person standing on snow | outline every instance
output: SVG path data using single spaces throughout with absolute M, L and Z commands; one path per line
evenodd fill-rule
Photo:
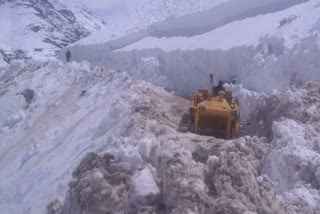
M 71 53 L 69 49 L 65 54 L 66 56 L 67 63 L 69 63 L 71 57 Z

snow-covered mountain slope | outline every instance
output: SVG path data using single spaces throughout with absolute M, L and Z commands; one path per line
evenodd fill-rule
M 117 49 L 133 42 L 141 40 L 148 37 L 155 37 L 190 36 L 199 35 L 236 21 L 264 14 L 280 11 L 300 3 L 307 2 L 307 0 L 289 0 L 279 1 L 277 0 L 267 1 L 245 0 L 241 2 L 237 0 L 211 1 L 204 0 L 200 1 L 188 0 L 190 1 L 182 1 L 162 0 L 150 2 L 146 0 L 145 6 L 136 8 L 134 12 L 121 20 L 114 21 L 114 25 L 109 23 L 105 29 L 77 43 L 83 45 L 107 42 L 106 47 L 111 46 L 111 49 Z M 176 45 L 181 45 L 181 42 Z
M 106 25 L 99 31 L 77 42 L 77 44 L 82 45 L 87 45 L 107 42 L 111 40 L 120 38 L 146 29 L 152 24 L 156 22 L 161 22 L 168 18 L 173 17 L 180 17 L 185 15 L 202 11 L 206 10 L 222 3 L 230 1 L 231 0 L 156 0 L 158 1 L 150 0 L 143 0 L 137 7 L 133 7 L 130 12 L 127 16 L 121 18 L 111 19 L 106 21 Z
M 207 49 L 220 49 L 225 50 L 244 45 L 258 45 L 261 38 L 270 37 L 276 37 L 285 39 L 286 46 L 291 47 L 302 39 L 311 35 L 317 35 L 320 31 L 320 2 L 317 0 L 310 0 L 309 2 L 297 5 L 282 11 L 267 14 L 236 21 L 222 26 L 216 29 L 204 34 L 188 37 L 172 37 L 172 36 L 160 38 L 154 37 L 147 37 L 122 49 L 126 51 L 144 49 L 159 48 L 166 51 L 173 51 L 179 49 L 184 50 Z M 181 25 L 184 21 L 180 21 Z M 201 23 L 199 19 L 198 23 Z
M 27 56 L 35 57 L 48 56 L 54 56 L 58 50 L 85 37 L 98 30 L 103 26 L 103 22 L 97 17 L 87 8 L 83 5 L 78 4 L 72 6 L 63 4 L 58 0 L 2 0 L 0 3 L 0 24 L 1 28 L 0 41 L 0 56 L 4 61 L 8 62 L 9 60 L 19 58 L 19 55 L 13 55 L 5 49 L 1 49 L 4 45 L 16 51 L 24 52 Z

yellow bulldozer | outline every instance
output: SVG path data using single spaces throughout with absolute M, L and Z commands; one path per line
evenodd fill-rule
M 230 139 L 239 135 L 239 122 L 240 118 L 239 105 L 238 99 L 234 99 L 234 102 L 232 102 L 232 91 L 219 91 L 215 96 L 212 90 L 213 90 L 213 87 L 209 87 L 209 89 L 200 89 L 193 95 L 188 112 L 188 127 L 189 131 L 197 134 L 218 137 L 216 138 Z M 211 79 L 212 83 L 214 81 Z

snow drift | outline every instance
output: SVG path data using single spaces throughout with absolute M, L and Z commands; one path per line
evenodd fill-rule
M 125 137 L 118 139 L 118 148 L 109 148 L 107 154 L 101 156 L 93 153 L 84 158 L 79 166 L 73 173 L 73 179 L 69 184 L 69 190 L 64 202 L 58 200 L 49 204 L 47 213 L 54 214 L 78 213 L 72 207 L 81 207 L 81 211 L 85 213 L 102 213 L 106 212 L 117 213 L 231 213 L 290 213 L 294 214 L 305 213 L 316 213 L 319 208 L 320 196 L 318 190 L 318 178 L 317 161 L 319 154 L 317 145 L 319 140 L 318 127 L 319 120 L 315 119 L 307 120 L 312 124 L 307 124 L 309 132 L 304 130 L 304 125 L 289 119 L 275 122 L 273 127 L 274 139 L 270 146 L 266 138 L 244 137 L 231 141 L 219 140 L 211 137 L 199 136 L 188 133 L 180 133 L 172 126 L 166 125 L 174 114 L 163 114 L 153 117 L 153 106 L 133 115 L 132 125 Z M 299 90 L 306 90 L 307 94 L 312 94 L 306 99 L 315 101 L 319 96 L 315 91 L 320 90 L 320 82 L 314 82 L 292 93 L 299 97 Z M 303 110 L 311 108 L 310 103 L 305 103 Z M 270 108 L 270 114 L 275 113 Z
M 89 65 L 85 63 L 79 64 L 75 63 L 67 64 L 58 61 L 38 62 L 31 62 L 26 63 L 12 62 L 8 68 L 1 70 L 0 77 L 0 161 L 0 204 L 2 213 L 42 213 L 49 199 L 57 195 L 64 195 L 67 182 L 70 178 L 71 172 L 86 153 L 92 151 L 104 151 L 104 147 L 112 147 L 120 136 L 125 136 L 132 125 L 131 117 L 133 112 L 143 112 L 153 107 L 155 112 L 151 113 L 151 117 L 156 117 L 160 114 L 165 115 L 166 109 L 178 112 L 172 104 L 156 112 L 157 102 L 152 101 L 164 96 L 163 100 L 172 103 L 181 101 L 184 108 L 188 105 L 182 100 L 159 88 L 155 88 L 148 84 L 133 80 L 125 73 L 107 70 L 101 68 L 91 69 Z M 171 120 L 175 121 L 178 116 L 173 116 Z

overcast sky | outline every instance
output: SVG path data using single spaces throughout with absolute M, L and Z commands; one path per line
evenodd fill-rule
M 128 13 L 129 9 L 134 7 L 143 1 L 144 0 L 71 0 L 74 1 L 80 1 L 84 3 L 98 15 L 106 19 L 111 16 L 119 16 L 124 15 Z

